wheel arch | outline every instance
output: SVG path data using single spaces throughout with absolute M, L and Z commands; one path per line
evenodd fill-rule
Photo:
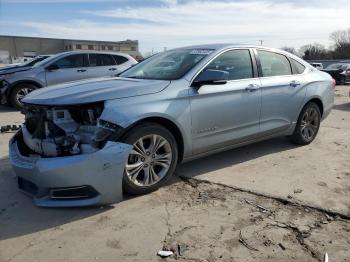
M 124 131 L 127 132 L 135 126 L 141 123 L 148 122 L 150 122 L 158 124 L 166 128 L 174 137 L 177 143 L 178 149 L 178 163 L 182 162 L 184 155 L 185 150 L 184 145 L 184 137 L 179 127 L 172 121 L 167 118 L 158 116 L 153 116 L 149 117 L 146 117 L 139 120 L 135 122 Z
M 34 85 L 38 88 L 42 88 L 43 86 L 39 83 L 33 80 L 19 80 L 21 81 L 17 81 L 11 84 L 10 88 L 8 89 L 7 94 L 9 96 L 13 90 L 13 89 L 19 85 L 24 84 L 30 84 Z
M 321 117 L 323 117 L 324 110 L 324 106 L 322 100 L 318 97 L 312 97 L 314 98 L 310 98 L 303 106 L 303 109 L 308 103 L 312 102 L 318 105 L 319 109 L 320 109 Z

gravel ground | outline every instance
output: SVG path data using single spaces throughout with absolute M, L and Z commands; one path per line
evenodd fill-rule
M 8 160 L 7 144 L 11 134 L 0 134 L 0 262 L 19 261 L 160 261 L 156 254 L 160 250 L 172 250 L 175 254 L 165 260 L 200 261 L 321 261 L 327 251 L 331 261 L 350 261 L 350 233 L 349 214 L 350 172 L 349 159 L 350 109 L 349 86 L 337 87 L 336 106 L 331 115 L 323 124 L 317 140 L 311 146 L 299 148 L 291 145 L 284 139 L 277 139 L 216 155 L 181 166 L 177 171 L 177 176 L 168 185 L 151 194 L 138 197 L 126 197 L 125 201 L 111 206 L 95 208 L 51 209 L 38 208 L 32 205 L 30 198 L 18 192 Z M 22 123 L 22 117 L 18 112 L 5 108 L 0 108 L 0 125 Z

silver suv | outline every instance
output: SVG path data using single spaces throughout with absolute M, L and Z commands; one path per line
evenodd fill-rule
M 293 142 L 302 145 L 310 144 L 316 137 L 322 120 L 326 118 L 332 109 L 334 100 L 334 82 L 330 75 L 318 70 L 294 55 L 278 50 L 260 47 L 225 45 L 207 45 L 175 49 L 154 56 L 140 63 L 121 74 L 119 78 L 97 79 L 59 85 L 35 91 L 23 99 L 25 122 L 22 128 L 10 142 L 10 159 L 18 178 L 19 188 L 35 196 L 35 204 L 42 206 L 71 206 L 110 203 L 119 200 L 122 190 L 134 194 L 148 193 L 163 185 L 173 173 L 178 163 L 221 151 L 278 136 L 289 136 Z
M 90 78 L 116 76 L 138 62 L 134 58 L 127 54 L 122 53 L 102 52 L 72 51 L 58 54 L 42 61 L 29 68 L 20 72 L 12 73 L 0 76 L 0 84 L 1 104 L 9 103 L 18 108 L 22 108 L 21 99 L 30 92 L 36 89 L 57 84 Z

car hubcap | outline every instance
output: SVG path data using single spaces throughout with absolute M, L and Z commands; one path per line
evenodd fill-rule
M 152 134 L 154 135 L 148 135 L 141 138 L 134 143 L 133 148 L 129 156 L 128 161 L 125 168 L 128 179 L 133 183 L 138 186 L 150 186 L 155 184 L 165 177 L 170 167 L 172 159 L 172 154 L 171 147 L 169 143 L 166 139 L 161 136 Z
M 18 103 L 21 103 L 21 100 L 28 94 L 32 91 L 34 91 L 30 88 L 23 88 L 21 89 L 17 92 L 16 99 Z
M 303 137 L 306 141 L 311 141 L 315 136 L 317 132 L 319 123 L 319 117 L 317 112 L 316 109 L 312 108 L 308 108 L 305 112 L 302 119 L 300 129 L 301 127 L 301 133 Z

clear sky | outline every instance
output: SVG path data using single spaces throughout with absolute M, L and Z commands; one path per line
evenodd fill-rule
M 319 42 L 327 46 L 331 44 L 329 34 L 336 30 L 341 30 L 350 27 L 350 0 L 244 0 L 219 0 L 215 1 L 203 0 L 79 0 L 0 0 L 0 34 L 66 38 L 100 40 L 119 40 L 132 39 L 140 41 L 140 51 L 145 52 L 163 50 L 164 47 L 170 48 L 193 44 L 210 43 L 235 43 L 258 44 L 258 40 L 264 40 L 264 45 L 274 47 L 290 46 L 297 47 L 308 43 Z

